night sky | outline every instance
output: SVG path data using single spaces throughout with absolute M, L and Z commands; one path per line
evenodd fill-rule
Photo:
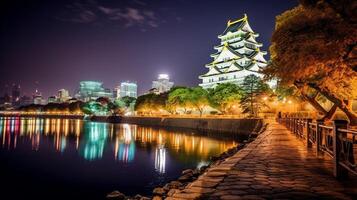
M 0 66 L 0 95 L 6 91 L 6 86 L 16 82 L 21 85 L 22 94 L 30 95 L 37 88 L 46 96 L 56 94 L 58 89 L 64 88 L 70 90 L 71 94 L 77 89 L 81 80 L 95 80 L 102 81 L 105 87 L 111 89 L 123 80 L 137 81 L 140 95 L 150 89 L 152 80 L 156 79 L 159 73 L 167 73 L 176 85 L 195 86 L 200 82 L 198 76 L 206 72 L 205 64 L 211 61 L 210 54 L 215 52 L 213 46 L 219 43 L 217 36 L 223 32 L 229 19 L 241 18 L 246 12 L 252 29 L 260 34 L 258 41 L 264 44 L 262 50 L 268 50 L 271 35 L 275 25 L 275 16 L 297 5 L 296 0 L 157 0 L 138 0 L 126 1 L 112 0 L 104 1 L 94 0 L 72 1 L 34 0 L 30 1 L 2 0 L 0 4 L 1 25 Z

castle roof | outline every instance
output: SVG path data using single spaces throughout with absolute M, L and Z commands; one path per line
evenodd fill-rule
M 238 31 L 238 30 L 243 28 L 244 26 L 248 24 L 248 18 L 246 14 L 244 14 L 244 17 L 233 21 L 229 20 L 227 23 L 227 27 L 226 28 L 222 34 L 219 36 L 222 36 L 228 33 L 229 32 L 234 32 Z

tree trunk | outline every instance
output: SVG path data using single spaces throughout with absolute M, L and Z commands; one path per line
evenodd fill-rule
M 305 93 L 304 88 L 301 83 L 299 83 L 295 82 L 294 84 L 296 88 L 300 91 L 301 96 L 303 99 L 304 100 L 310 103 L 310 105 L 314 107 L 317 112 L 322 115 L 326 115 L 327 113 L 327 112 L 316 100 L 316 98 L 318 94 L 317 92 L 313 97 L 310 97 Z
M 200 117 L 202 117 L 203 111 L 203 109 L 199 108 L 198 109 L 200 113 Z
M 314 107 L 319 113 L 319 114 L 324 115 L 326 115 L 328 113 L 319 103 L 315 98 L 310 97 L 303 92 L 301 90 L 301 95 L 304 100 L 310 103 L 310 105 Z
M 350 122 L 350 125 L 354 126 L 357 125 L 357 117 L 356 113 L 354 113 L 348 104 L 348 102 L 346 105 L 346 102 L 337 97 L 332 93 L 331 93 L 327 90 L 323 89 L 319 87 L 315 84 L 308 84 L 310 87 L 316 90 L 326 97 L 328 100 L 336 104 L 339 109 L 346 114 Z
M 335 103 L 325 115 L 322 119 L 325 120 L 331 120 L 333 117 L 338 107 Z

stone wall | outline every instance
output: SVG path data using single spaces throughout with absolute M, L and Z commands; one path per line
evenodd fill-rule
M 206 119 L 194 118 L 172 118 L 150 117 L 124 117 L 121 119 L 121 123 L 138 124 L 136 125 L 153 126 L 167 127 L 180 128 L 184 128 L 193 129 L 201 131 L 207 131 L 222 132 L 238 134 L 245 135 L 253 134 L 259 132 L 263 125 L 263 119 L 226 119 L 210 118 Z

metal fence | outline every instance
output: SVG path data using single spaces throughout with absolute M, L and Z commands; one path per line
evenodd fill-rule
M 322 152 L 332 157 L 334 165 L 334 176 L 340 178 L 346 177 L 348 174 L 348 172 L 357 175 L 356 156 L 357 158 L 357 143 L 356 138 L 357 134 L 357 130 L 352 129 L 348 129 L 348 122 L 344 120 L 334 120 L 332 126 L 325 125 L 320 119 L 313 123 L 312 119 L 306 118 L 278 118 L 277 121 L 281 124 L 285 125 L 288 129 L 298 137 L 305 140 L 308 148 L 315 148 L 318 153 Z

